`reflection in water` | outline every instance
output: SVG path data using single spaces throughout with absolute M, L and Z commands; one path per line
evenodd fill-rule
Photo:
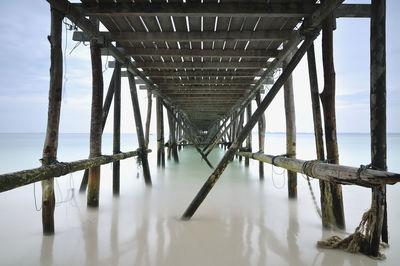
M 48 266 L 53 265 L 53 250 L 54 240 L 54 236 L 43 236 L 42 241 L 41 251 L 40 258 L 40 265 L 44 266 Z

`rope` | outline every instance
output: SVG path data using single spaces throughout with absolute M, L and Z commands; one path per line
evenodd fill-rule
M 41 211 L 42 207 L 42 204 L 39 209 L 37 206 L 36 194 L 35 185 L 37 183 L 33 183 L 33 189 L 34 203 L 36 211 L 39 211 L 37 212 Z
M 313 202 L 315 209 L 319 217 L 322 219 L 322 213 L 321 209 L 318 204 L 314 191 L 313 191 L 311 183 L 310 178 L 306 173 L 306 171 L 307 165 L 311 163 L 312 162 L 318 162 L 318 160 L 308 160 L 310 161 L 305 161 L 302 166 L 302 175 L 307 181 L 309 189 Z
M 284 173 L 285 175 L 285 170 L 284 168 L 282 173 L 275 173 L 277 175 L 283 176 L 283 181 L 284 181 L 282 185 L 281 186 L 277 186 L 275 182 L 274 176 L 274 165 L 271 165 L 271 174 L 273 186 L 277 189 L 283 189 L 286 183 L 286 179 Z

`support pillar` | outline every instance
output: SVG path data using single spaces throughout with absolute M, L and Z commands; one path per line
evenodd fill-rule
M 284 85 L 284 102 L 286 122 L 286 156 L 289 158 L 296 158 L 296 133 L 295 110 L 294 100 L 293 83 L 293 79 L 291 74 L 286 81 Z M 287 170 L 288 182 L 288 197 L 293 199 L 297 197 L 297 173 L 292 171 Z M 287 57 L 284 62 L 284 68 L 290 62 L 291 56 Z
M 64 17 L 63 14 L 52 8 L 51 11 L 51 32 L 48 38 L 51 48 L 50 85 L 49 90 L 48 118 L 47 123 L 46 136 L 44 144 L 42 161 L 42 165 L 48 165 L 55 161 L 57 157 L 58 140 L 60 112 L 62 97 L 63 62 L 61 45 L 62 39 L 62 21 Z M 47 235 L 54 234 L 54 212 L 55 206 L 54 183 L 54 177 L 41 182 L 42 192 L 42 221 L 43 233 Z
M 116 76 L 114 80 L 114 107 L 113 140 L 113 154 L 120 153 L 120 142 L 121 108 L 121 65 L 116 59 L 115 66 Z M 113 195 L 119 195 L 120 189 L 120 161 L 113 162 Z
M 246 151 L 251 152 L 252 152 L 252 132 L 251 129 L 246 139 Z M 251 117 L 252 113 L 252 109 L 251 102 L 252 102 L 251 100 L 246 109 L 247 113 L 247 121 L 249 121 Z M 246 157 L 245 160 L 245 166 L 249 166 L 249 158 Z
M 320 96 L 324 112 L 325 130 L 325 136 L 327 155 L 327 159 L 329 163 L 335 164 L 339 164 L 339 159 L 337 139 L 336 128 L 335 101 L 335 74 L 333 54 L 333 15 L 331 14 L 323 21 L 322 28 L 322 51 L 323 59 L 324 81 L 324 89 Z M 326 195 L 321 206 L 327 210 L 327 211 L 322 214 L 328 216 L 323 218 L 323 220 L 329 221 L 330 224 L 339 228 L 344 229 L 345 227 L 345 221 L 341 185 L 331 183 L 323 184 L 322 190 L 325 192 L 321 195 Z
M 92 100 L 91 115 L 90 138 L 90 151 L 89 158 L 97 157 L 101 155 L 102 127 L 102 115 L 103 93 L 103 78 L 102 73 L 101 50 L 101 45 L 97 43 L 97 39 L 92 39 L 90 42 L 91 59 L 92 67 Z M 89 207 L 98 207 L 99 203 L 100 174 L 100 166 L 89 168 L 89 179 L 88 184 L 87 205 Z M 91 20 L 98 27 L 99 23 L 98 20 Z
M 157 165 L 160 166 L 165 167 L 165 161 L 164 140 L 164 133 L 163 112 L 163 107 L 161 98 L 157 96 L 156 101 L 156 109 L 157 129 Z
M 264 153 L 265 133 L 265 123 L 266 125 L 265 118 L 265 113 L 263 113 L 258 121 L 258 135 L 259 151 L 260 153 Z M 263 180 L 264 178 L 264 163 L 260 161 L 259 164 L 259 176 L 260 180 Z M 259 107 L 261 100 L 261 95 L 260 90 L 256 95 L 256 99 L 257 107 Z
M 386 12 L 386 0 L 371 0 L 370 50 L 370 58 L 371 62 L 370 69 L 370 100 L 371 154 L 371 162 L 372 166 L 378 169 L 387 170 L 386 119 L 386 40 L 385 36 L 386 32 L 385 22 Z M 381 235 L 383 242 L 388 242 L 387 223 L 386 198 L 386 185 L 380 185 L 372 188 L 372 208 L 374 211 L 374 221 L 371 226 L 372 227 L 369 242 L 371 255 L 376 256 L 379 254 L 379 247 Z
M 146 151 L 146 145 L 144 136 L 142 123 L 139 104 L 138 100 L 137 91 L 136 85 L 134 77 L 132 73 L 128 72 L 128 76 L 130 88 L 131 97 L 133 108 L 136 128 L 136 132 L 140 151 L 139 157 L 140 155 L 144 178 L 146 186 L 151 186 L 152 184 L 150 171 L 148 161 L 148 155 Z
M 152 94 L 150 90 L 148 90 L 147 95 L 148 106 L 147 107 L 147 112 L 145 128 L 145 145 L 147 149 L 148 147 L 149 142 L 150 128 L 151 117 L 152 107 Z
M 179 162 L 177 147 L 175 128 L 176 127 L 176 123 L 174 118 L 174 114 L 167 110 L 168 115 L 169 131 L 169 142 L 168 155 L 168 159 L 170 159 L 172 153 L 172 156 L 175 162 Z

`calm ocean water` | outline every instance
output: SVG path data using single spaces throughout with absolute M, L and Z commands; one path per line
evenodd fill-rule
M 380 264 L 397 265 L 400 260 L 400 231 L 397 225 L 400 215 L 397 203 L 400 199 L 400 185 L 388 186 L 388 206 L 390 241 L 391 247 L 384 251 L 388 259 L 380 263 L 363 256 L 316 248 L 315 243 L 333 233 L 322 230 L 305 179 L 299 174 L 298 181 L 298 201 L 287 201 L 286 179 L 281 170 L 265 164 L 266 179 L 263 183 L 258 180 L 258 162 L 251 162 L 249 169 L 236 159 L 232 162 L 191 221 L 183 222 L 178 219 L 211 172 L 193 148 L 185 148 L 179 152 L 181 162 L 176 164 L 167 160 L 165 169 L 156 168 L 155 152 L 150 154 L 150 165 L 154 185 L 151 189 L 145 188 L 140 169 L 133 158 L 121 162 L 121 194 L 119 198 L 113 197 L 111 191 L 111 165 L 102 166 L 100 205 L 99 211 L 88 210 L 85 205 L 85 196 L 77 193 L 81 178 L 82 171 L 57 179 L 55 185 L 57 205 L 55 214 L 56 232 L 55 237 L 43 237 L 41 230 L 41 214 L 35 208 L 35 198 L 39 209 L 41 193 L 40 184 L 30 185 L 0 194 L 0 251 L 1 265 L 216 265 L 375 265 Z M 44 134 L 0 134 L 0 174 L 39 166 L 44 138 Z M 357 166 L 370 163 L 369 134 L 339 134 L 340 163 L 344 165 Z M 363 212 L 369 208 L 370 190 L 353 186 L 343 186 L 347 232 L 352 232 L 359 222 Z M 89 152 L 89 134 L 60 134 L 58 158 L 60 162 L 86 158 Z M 388 138 L 388 166 L 390 171 L 400 172 L 400 134 L 390 134 Z M 315 159 L 314 138 L 312 134 L 297 134 L 297 157 L 303 159 Z M 266 154 L 280 154 L 285 152 L 285 134 L 266 134 Z M 137 149 L 136 134 L 123 134 L 121 138 L 122 151 Z M 103 141 L 103 154 L 112 154 L 112 135 L 106 134 Z M 223 150 L 217 149 L 209 155 L 215 166 L 223 154 Z M 319 199 L 318 181 L 313 180 L 314 192 Z M 155 136 L 151 137 L 150 149 L 155 150 Z M 257 146 L 257 135 L 253 135 L 253 151 Z

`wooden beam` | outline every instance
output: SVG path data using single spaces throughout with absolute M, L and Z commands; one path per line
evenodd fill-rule
M 176 77 L 233 77 L 257 77 L 261 75 L 260 70 L 245 70 L 239 69 L 235 71 L 231 70 L 225 71 L 224 69 L 216 70 L 202 70 L 198 69 L 195 71 L 186 69 L 188 70 L 164 70 L 160 71 L 154 70 L 147 70 L 142 74 L 149 76 L 153 78 Z
M 400 174 L 370 169 L 366 169 L 359 172 L 359 168 L 334 164 L 329 164 L 316 160 L 308 161 L 290 158 L 288 158 L 281 156 L 278 157 L 271 155 L 257 153 L 243 152 L 237 152 L 242 156 L 247 157 L 267 163 L 272 164 L 272 160 L 276 166 L 284 168 L 295 172 L 304 174 L 314 178 L 336 183 L 357 185 L 365 187 L 374 187 L 381 184 L 394 184 L 400 181 Z
M 260 117 L 259 121 L 258 122 L 258 136 L 259 152 L 262 153 L 264 152 L 265 135 L 266 125 L 265 117 L 265 113 L 263 113 Z M 259 174 L 260 180 L 263 180 L 264 178 L 264 166 L 263 162 L 259 162 Z M 261 102 L 261 94 L 259 91 L 256 95 L 256 100 L 257 106 L 258 108 Z
M 157 165 L 160 166 L 165 167 L 165 162 L 164 143 L 164 129 L 163 110 L 163 106 L 160 97 L 156 97 L 156 119 L 157 147 Z
M 203 91 L 208 92 L 206 91 L 217 92 L 223 92 L 227 91 L 232 92 L 240 92 L 242 93 L 246 91 L 250 88 L 251 88 L 250 84 L 247 84 L 247 86 L 229 85 L 223 85 L 225 84 L 217 85 L 212 85 L 206 86 L 201 84 L 199 85 L 175 85 L 177 86 L 166 85 L 161 87 L 161 91 L 164 92 L 176 91 L 189 92 Z
M 258 120 L 270 104 L 288 77 L 292 72 L 299 62 L 314 40 L 319 32 L 319 30 L 305 39 L 301 46 L 293 57 L 290 63 L 289 63 L 263 100 L 246 125 L 239 135 L 232 144 L 218 165 L 200 190 L 184 213 L 182 219 L 186 220 L 190 219 L 218 180 L 226 167 L 233 158 L 240 145 Z
M 57 157 L 60 113 L 62 97 L 63 64 L 63 58 L 61 46 L 62 38 L 62 21 L 64 17 L 61 13 L 56 10 L 51 9 L 51 31 L 48 37 L 50 44 L 50 53 L 51 55 L 49 96 L 48 107 L 48 115 L 45 142 L 44 144 L 42 162 L 43 168 L 55 161 Z M 42 189 L 42 226 L 44 234 L 54 234 L 54 212 L 55 206 L 54 183 L 54 175 L 47 177 L 50 179 L 42 181 L 41 185 Z M 0 185 L 3 191 L 3 185 Z
M 121 113 L 121 65 L 117 60 L 115 69 L 116 71 L 116 75 L 114 81 L 114 111 L 113 116 L 114 114 L 113 121 L 113 154 L 120 153 L 120 146 Z M 120 163 L 121 162 L 117 161 L 113 163 L 113 195 L 119 195 L 120 187 Z
M 174 41 L 178 42 L 191 41 L 199 41 L 197 42 L 206 41 L 281 41 L 290 39 L 292 32 L 291 30 L 264 30 L 262 31 L 242 31 L 200 32 L 190 31 L 192 32 L 117 32 L 108 32 L 104 31 L 99 33 L 101 37 L 111 41 L 121 42 L 125 41 L 136 42 L 157 42 Z M 91 36 L 86 35 L 84 32 L 78 31 L 73 32 L 73 41 L 90 41 Z
M 148 91 L 147 94 L 147 111 L 146 120 L 145 129 L 146 127 L 145 136 L 145 144 L 146 148 L 148 148 L 149 140 L 150 130 L 150 126 L 152 110 L 152 96 L 151 91 Z
M 144 136 L 142 123 L 139 104 L 136 88 L 135 79 L 132 73 L 129 73 L 128 80 L 129 78 L 129 84 L 133 109 L 136 128 L 136 133 L 140 151 L 141 149 L 140 159 L 141 157 L 141 167 L 142 165 L 144 179 L 147 186 L 151 186 L 152 184 L 150 171 L 148 161 L 147 153 L 145 152 L 146 148 L 146 145 Z
M 128 56 L 147 56 L 188 57 L 199 57 L 208 58 L 212 57 L 231 58 L 272 58 L 276 57 L 278 55 L 279 51 L 275 49 L 249 49 L 245 50 L 241 49 L 189 49 L 185 48 L 179 49 L 168 48 L 170 49 L 158 48 L 144 48 L 124 47 L 122 48 L 118 48 L 120 52 Z M 109 55 L 109 50 L 106 48 L 102 48 L 102 55 Z
M 371 163 L 373 167 L 385 170 L 387 169 L 387 155 L 386 132 L 386 21 L 386 0 L 372 0 L 370 32 L 370 60 L 371 64 L 370 79 L 370 105 L 371 149 Z M 387 228 L 386 195 L 386 186 L 382 185 L 377 187 L 372 188 L 372 202 L 371 207 L 374 211 L 374 221 L 371 226 L 371 233 L 369 237 L 369 248 L 372 256 L 378 256 L 381 236 L 384 242 L 388 243 Z
M 239 17 L 289 17 L 300 18 L 311 14 L 316 5 L 308 4 L 305 5 L 293 3 L 274 3 L 270 4 L 266 3 L 236 3 L 233 5 L 229 3 L 197 3 L 193 2 L 183 3 L 146 3 L 140 2 L 138 3 L 118 3 L 106 4 L 106 3 L 91 5 L 73 4 L 77 7 L 82 8 L 85 15 L 90 16 L 182 16 L 182 14 L 192 17 L 199 17 L 203 16 L 212 17 L 218 16 Z
M 253 62 L 135 62 L 136 68 L 149 69 L 256 69 L 269 68 L 271 63 L 265 62 L 260 62 L 257 61 Z
M 231 96 L 235 96 L 239 97 L 244 95 L 244 92 L 238 92 L 240 91 L 234 92 L 236 91 L 228 92 L 230 91 L 225 92 L 211 91 L 212 90 L 206 91 L 191 91 L 193 92 L 188 91 L 186 92 L 176 90 L 178 91 L 164 91 L 164 94 L 167 95 L 173 99 L 174 97 L 185 96 L 193 95 L 197 97 L 220 97 Z
M 371 5 L 369 4 L 343 4 L 335 10 L 334 15 L 338 18 L 370 18 L 371 16 Z
M 152 80 L 161 87 L 164 88 L 169 85 L 177 85 L 179 86 L 174 86 L 174 88 L 181 87 L 185 87 L 190 88 L 194 86 L 195 85 L 246 85 L 248 86 L 255 83 L 254 79 L 250 80 L 241 80 L 223 79 L 219 79 L 217 80 L 213 79 L 209 79 L 187 80 L 161 80 L 159 81 L 155 79 Z M 216 86 L 217 89 L 220 86 Z
M 0 175 L 0 192 L 6 191 L 36 182 L 50 179 L 54 177 L 58 177 L 66 175 L 74 172 L 79 171 L 86 169 L 95 167 L 106 164 L 119 160 L 121 160 L 135 156 L 136 156 L 140 153 L 137 151 L 131 151 L 129 152 L 121 153 L 113 155 L 104 155 L 88 159 L 81 160 L 70 162 L 58 162 L 54 161 L 50 164 L 42 166 L 38 168 L 31 169 L 10 173 Z M 151 152 L 151 150 L 147 150 L 146 152 Z
M 91 113 L 90 136 L 90 151 L 89 158 L 93 158 L 101 155 L 102 123 L 103 90 L 103 78 L 102 65 L 100 51 L 100 45 L 98 44 L 96 39 L 90 40 L 90 48 L 92 72 L 92 102 Z M 89 169 L 89 171 L 87 201 L 87 206 L 97 208 L 99 204 L 100 175 L 100 167 L 97 166 Z M 98 20 L 91 21 L 98 26 Z

